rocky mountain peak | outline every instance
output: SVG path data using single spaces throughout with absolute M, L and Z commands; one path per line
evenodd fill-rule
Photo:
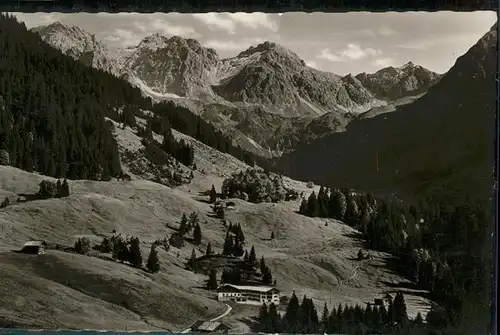
M 111 56 L 107 47 L 101 42 L 96 39 L 95 35 L 91 34 L 76 26 L 69 26 L 58 21 L 48 25 L 32 28 L 31 31 L 38 33 L 43 40 L 64 53 L 80 61 L 89 66 L 103 70 L 114 74 L 118 74 L 118 67 L 115 60 Z
M 137 49 L 147 50 L 154 51 L 167 47 L 168 43 L 168 38 L 159 34 L 160 33 L 154 33 L 154 34 L 147 36 L 141 40 L 137 46 Z
M 211 93 L 211 74 L 221 61 L 214 49 L 206 49 L 196 40 L 179 36 L 166 37 L 156 33 L 143 39 L 136 48 L 124 61 L 123 67 L 127 73 L 128 77 L 145 85 L 150 89 L 159 94 L 174 94 L 180 96 L 195 96 L 204 91 Z
M 399 67 L 387 67 L 379 70 L 372 74 L 362 73 L 355 76 L 359 81 L 379 98 L 390 100 L 396 100 L 408 96 L 417 95 L 425 92 L 440 79 L 440 75 L 410 61 Z
M 415 67 L 416 66 L 412 61 L 408 61 L 408 62 L 404 64 L 401 68 L 402 69 L 410 68 L 410 69 Z

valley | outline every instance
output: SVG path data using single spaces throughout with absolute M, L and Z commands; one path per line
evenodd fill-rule
M 21 24 L 13 14 L 0 14 L 0 272 L 0 328 L 122 330 L 131 331 L 191 332 L 203 321 L 217 321 L 231 333 L 405 333 L 482 334 L 489 326 L 487 297 L 491 270 L 491 198 L 493 143 L 489 137 L 494 127 L 497 23 L 442 75 L 410 62 L 398 67 L 373 61 L 380 70 L 370 73 L 339 75 L 310 66 L 295 52 L 272 41 L 260 41 L 228 58 L 193 38 L 155 32 L 136 39 L 124 48 L 113 48 L 82 28 L 55 21 L 44 26 Z M 263 286 L 280 293 L 279 304 L 241 303 L 223 300 L 218 294 L 222 284 Z M 358 49 L 350 43 L 346 52 L 318 54 L 334 63 L 381 54 L 374 48 Z
M 159 330 L 180 331 L 199 319 L 208 319 L 224 313 L 226 306 L 216 300 L 216 293 L 202 288 L 208 276 L 188 271 L 185 267 L 193 249 L 202 256 L 209 241 L 216 253 L 221 251 L 226 229 L 219 219 L 213 217 L 211 207 L 199 193 L 209 190 L 212 184 L 219 190 L 225 177 L 249 166 L 178 133 L 196 148 L 194 178 L 190 183 L 172 188 L 139 178 L 131 173 L 132 181 L 70 181 L 71 194 L 68 198 L 42 200 L 13 204 L 0 210 L 0 245 L 1 271 L 8 274 L 1 283 L 2 308 L 1 319 L 4 324 L 12 323 L 31 328 L 60 328 L 113 329 Z M 387 283 L 399 284 L 406 281 L 382 266 L 391 255 L 372 251 L 373 258 L 362 262 L 362 270 L 355 272 L 361 265 L 355 256 L 362 244 L 351 236 L 354 230 L 340 221 L 308 218 L 296 213 L 300 204 L 296 201 L 274 204 L 268 203 L 254 204 L 236 199 L 236 211 L 226 213 L 226 220 L 241 224 L 247 240 L 246 247 L 254 246 L 259 257 L 264 256 L 283 295 L 288 296 L 294 291 L 300 296 L 304 294 L 313 298 L 319 308 L 325 304 L 363 304 L 393 289 Z M 198 246 L 189 244 L 181 248 L 159 249 L 160 273 L 153 274 L 105 259 L 53 250 L 37 256 L 12 253 L 28 240 L 36 239 L 71 247 L 78 238 L 85 237 L 96 243 L 114 234 L 140 237 L 143 259 L 147 254 L 152 242 L 172 234 L 182 214 L 197 212 L 202 223 L 203 243 Z M 37 193 L 39 181 L 51 178 L 9 167 L 0 166 L 0 195 L 16 199 L 18 193 Z M 258 312 L 259 306 L 236 309 L 223 319 L 236 330 L 251 331 L 240 319 Z M 409 315 L 427 312 L 431 303 L 418 294 L 406 296 Z M 119 148 L 140 146 L 139 140 L 133 137 L 132 129 L 116 129 Z M 285 184 L 307 195 L 319 187 L 308 188 L 305 183 L 285 178 Z M 20 295 L 37 302 L 27 309 L 26 301 Z M 277 237 L 272 242 L 266 239 L 274 231 Z M 344 285 L 340 285 L 354 274 L 354 278 Z M 50 316 L 57 310 L 57 320 Z

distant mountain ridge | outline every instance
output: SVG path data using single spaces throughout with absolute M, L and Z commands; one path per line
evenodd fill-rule
M 297 145 L 332 132 L 341 131 L 352 120 L 361 115 L 373 115 L 367 112 L 375 108 L 383 108 L 387 111 L 393 111 L 391 100 L 417 92 L 422 93 L 435 83 L 435 74 L 416 65 L 412 71 L 401 71 L 396 84 L 392 84 L 389 76 L 382 70 L 372 75 L 341 76 L 311 68 L 294 52 L 275 43 L 267 41 L 243 51 L 234 57 L 222 59 L 214 49 L 203 47 L 197 40 L 175 36 L 168 38 L 156 33 L 146 37 L 135 46 L 113 53 L 93 36 L 76 27 L 69 27 L 57 22 L 47 26 L 34 28 L 45 41 L 76 59 L 84 61 L 92 56 L 85 64 L 107 71 L 126 79 L 155 101 L 169 100 L 186 107 L 214 123 L 221 130 L 234 137 L 237 144 L 260 155 L 268 156 L 270 152 L 277 154 L 291 150 Z M 399 91 L 394 88 L 399 82 L 407 83 L 409 88 Z M 254 129 L 259 124 L 262 129 L 260 133 Z M 413 79 L 417 71 L 419 80 Z M 284 118 L 293 118 L 285 122 Z
M 438 82 L 442 75 L 426 69 L 421 66 L 416 65 L 411 61 L 398 68 L 396 67 L 386 67 L 372 74 L 363 73 L 356 75 L 356 78 L 369 90 L 377 97 L 381 99 L 396 100 L 408 96 L 414 96 L 423 93 L 432 86 Z

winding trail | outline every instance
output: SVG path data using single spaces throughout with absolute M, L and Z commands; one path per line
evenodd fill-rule
M 224 304 L 227 306 L 227 310 L 223 313 L 216 317 L 209 320 L 211 322 L 217 321 L 218 320 L 226 316 L 232 311 L 232 307 L 227 304 Z M 191 331 L 191 327 L 190 327 L 186 329 L 182 331 L 180 332 L 182 333 L 189 333 Z

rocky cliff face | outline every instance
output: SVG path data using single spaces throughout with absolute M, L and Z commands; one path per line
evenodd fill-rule
M 384 104 L 379 101 L 361 85 L 354 85 L 337 75 L 316 70 L 306 66 L 304 61 L 291 51 L 271 42 L 265 42 L 255 47 L 251 47 L 234 58 L 224 60 L 224 66 L 233 70 L 220 72 L 232 74 L 222 78 L 219 84 L 214 88 L 217 93 L 226 99 L 233 102 L 245 102 L 264 105 L 275 112 L 288 116 L 319 116 L 331 110 L 342 109 L 347 112 L 353 110 L 366 110 L 375 105 Z
M 362 73 L 355 77 L 369 90 L 377 97 L 381 99 L 392 100 L 396 100 L 408 96 L 414 96 L 426 92 L 432 86 L 438 82 L 441 77 L 441 75 L 423 68 L 422 66 L 416 65 L 410 61 L 401 67 L 397 68 L 393 67 L 386 67 L 372 74 Z
M 138 78 L 154 91 L 162 93 L 169 93 L 181 96 L 196 97 L 203 93 L 212 94 L 211 85 L 211 72 L 221 63 L 217 54 L 213 49 L 205 49 L 195 39 L 186 39 L 176 36 L 168 38 L 155 34 L 144 39 L 133 49 L 131 54 L 125 59 L 122 68 L 122 72 Z
M 118 65 L 116 61 L 109 51 L 105 44 L 96 39 L 95 36 L 75 26 L 68 26 L 58 22 L 49 25 L 33 28 L 32 31 L 37 32 L 45 42 L 50 44 L 64 53 L 80 61 L 89 66 L 106 71 L 118 75 L 119 71 Z

